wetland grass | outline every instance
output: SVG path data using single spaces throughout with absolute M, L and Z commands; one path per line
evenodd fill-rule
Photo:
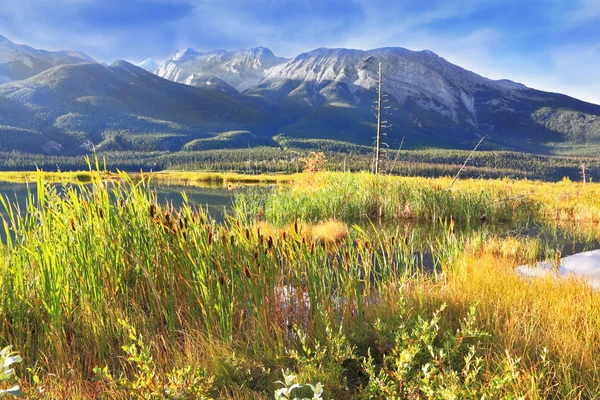
M 324 384 L 324 398 L 428 398 L 443 393 L 456 398 L 593 398 L 600 395 L 600 364 L 596 349 L 600 333 L 600 295 L 576 280 L 560 284 L 553 280 L 523 281 L 512 271 L 520 262 L 554 256 L 541 240 L 495 235 L 485 229 L 494 222 L 555 222 L 558 218 L 596 221 L 600 211 L 595 184 L 513 182 L 461 180 L 448 192 L 449 179 L 371 177 L 365 174 L 313 174 L 307 178 L 299 176 L 290 188 L 239 193 L 234 214 L 218 225 L 203 210 L 184 203 L 183 207 L 157 203 L 146 179 L 134 180 L 124 174 L 108 181 L 99 173 L 91 173 L 91 183 L 68 184 L 60 191 L 40 174 L 37 178 L 37 196 L 30 195 L 25 209 L 3 199 L 6 243 L 0 247 L 0 347 L 11 343 L 23 358 L 19 382 L 30 398 L 272 398 L 283 369 L 291 369 L 300 383 Z M 355 224 L 364 216 L 437 224 L 441 230 L 421 243 L 415 230 L 397 228 L 388 232 L 374 224 Z M 425 269 L 417 254 L 428 247 L 434 269 Z M 454 228 L 459 221 L 477 226 L 470 232 Z M 297 395 L 312 395 L 304 385 Z

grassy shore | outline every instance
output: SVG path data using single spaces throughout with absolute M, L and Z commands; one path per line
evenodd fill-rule
M 291 174 L 253 175 L 232 173 L 212 172 L 166 171 L 159 172 L 137 173 L 129 173 L 128 176 L 135 180 L 148 179 L 160 184 L 185 185 L 203 186 L 208 185 L 247 184 L 280 184 L 293 182 L 298 175 Z M 57 172 L 14 171 L 8 172 L 0 172 L 0 182 L 25 183 L 31 183 L 36 181 L 40 175 L 48 182 L 71 183 L 88 183 L 97 178 L 108 180 L 115 180 L 122 179 L 118 173 L 89 171 Z
M 0 345 L 12 344 L 24 360 L 17 370 L 20 385 L 30 399 L 77 398 L 195 399 L 199 398 L 268 399 L 286 385 L 301 384 L 291 397 L 338 398 L 594 398 L 600 396 L 600 361 L 597 344 L 600 337 L 600 294 L 579 281 L 523 280 L 514 273 L 514 266 L 553 255 L 538 238 L 499 235 L 486 228 L 493 222 L 528 223 L 586 222 L 585 230 L 595 232 L 600 214 L 600 185 L 499 180 L 463 180 L 449 189 L 451 179 L 395 178 L 336 173 L 295 175 L 293 185 L 273 190 L 243 190 L 237 195 L 235 215 L 218 225 L 200 209 L 187 205 L 175 210 L 170 204 L 157 204 L 147 181 L 120 175 L 116 177 L 91 172 L 89 184 L 69 185 L 60 194 L 43 173 L 36 177 L 37 196 L 22 210 L 4 200 L 6 244 L 0 248 Z M 365 215 L 396 223 L 402 220 L 440 225 L 439 233 L 422 241 L 409 231 L 368 228 Z M 429 248 L 430 266 L 415 256 L 423 247 Z M 468 232 L 455 229 L 458 222 L 474 225 Z

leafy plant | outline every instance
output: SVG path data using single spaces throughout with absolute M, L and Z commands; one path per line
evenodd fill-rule
M 12 351 L 13 346 L 7 346 L 0 351 L 0 384 L 3 384 L 7 382 L 15 379 L 14 370 L 11 366 L 16 363 L 22 362 L 22 359 L 16 352 Z M 15 385 L 8 389 L 0 389 L 0 400 L 8 395 L 18 397 L 22 395 L 19 385 Z
M 127 360 L 134 369 L 133 377 L 129 378 L 123 373 L 117 379 L 109 372 L 108 367 L 100 368 L 93 368 L 98 377 L 107 381 L 110 386 L 115 386 L 117 390 L 124 391 L 129 398 L 144 400 L 160 399 L 179 400 L 193 399 L 204 400 L 210 399 L 209 393 L 215 378 L 207 376 L 203 370 L 189 366 L 171 371 L 164 376 L 158 373 L 154 365 L 149 346 L 144 343 L 142 336 L 137 333 L 136 329 L 120 319 L 120 323 L 128 332 L 130 343 L 121 347 L 127 355 Z
M 304 385 L 297 383 L 297 376 L 288 371 L 282 371 L 284 379 L 283 381 L 278 381 L 275 383 L 284 387 L 275 390 L 275 400 L 320 400 L 324 398 L 322 396 L 323 392 L 323 387 L 320 382 L 315 385 L 310 384 Z M 293 396 L 292 392 L 296 391 L 304 388 L 309 388 L 312 392 L 312 397 L 310 398 L 306 397 L 300 398 Z

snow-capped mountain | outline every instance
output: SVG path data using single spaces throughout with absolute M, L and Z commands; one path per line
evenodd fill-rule
M 0 83 L 4 83 L 17 80 L 26 79 L 57 65 L 88 63 L 96 62 L 92 58 L 83 53 L 72 51 L 61 51 L 53 52 L 35 49 L 28 46 L 17 44 L 0 35 Z
M 200 52 L 191 48 L 176 52 L 172 59 L 168 61 L 158 70 L 157 74 L 162 77 L 179 83 L 190 84 L 197 82 L 207 82 L 208 78 L 216 78 L 230 85 L 240 92 L 253 88 L 262 81 L 270 68 L 285 63 L 287 59 L 275 56 L 268 48 L 259 47 L 251 49 L 243 49 L 235 51 L 218 50 L 205 52 Z
M 149 58 L 138 64 L 136 65 L 139 67 L 147 71 L 156 74 L 160 67 L 160 64 L 156 63 L 153 59 Z
M 185 143 L 234 130 L 248 131 L 258 139 L 257 145 L 274 144 L 274 137 L 286 137 L 296 140 L 317 139 L 366 145 L 373 144 L 374 129 L 373 102 L 376 98 L 379 62 L 383 67 L 383 90 L 387 98 L 385 118 L 391 129 L 386 129 L 386 143 L 395 149 L 406 136 L 405 147 L 471 148 L 484 135 L 489 135 L 484 144 L 492 148 L 537 152 L 547 152 L 557 145 L 600 145 L 600 107 L 564 95 L 539 91 L 511 81 L 488 79 L 451 63 L 429 51 L 412 51 L 401 48 L 386 48 L 370 50 L 316 49 L 286 60 L 261 47 L 249 50 L 200 52 L 192 49 L 179 51 L 160 68 L 150 58 L 136 66 L 121 61 L 110 66 L 92 63 L 89 57 L 77 52 L 47 52 L 17 45 L 0 36 L 0 132 L 25 138 L 13 150 L 58 153 L 78 150 L 81 138 L 106 149 L 137 150 L 137 142 L 128 135 L 151 134 L 153 140 L 144 141 L 144 148 L 156 151 L 198 148 Z
M 330 49 L 322 48 L 301 54 L 288 62 L 271 69 L 258 87 L 263 88 L 279 89 L 287 82 L 292 83 L 287 87 L 295 88 L 307 85 L 317 87 L 304 101 L 314 105 L 325 100 L 332 87 L 342 85 L 358 100 L 361 92 L 376 89 L 378 80 L 378 64 L 382 62 L 384 79 L 383 90 L 399 103 L 404 104 L 410 99 L 422 108 L 434 111 L 458 123 L 465 122 L 477 126 L 477 110 L 475 105 L 477 94 L 484 90 L 493 90 L 504 96 L 510 96 L 527 88 L 523 85 L 506 80 L 496 81 L 485 78 L 450 63 L 430 51 L 415 52 L 402 48 L 384 48 L 365 51 L 344 49 Z

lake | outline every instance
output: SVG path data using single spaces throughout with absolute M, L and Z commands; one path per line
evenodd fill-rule
M 233 197 L 233 192 L 222 186 L 203 187 L 175 185 L 152 185 L 153 190 L 156 192 L 159 202 L 163 204 L 167 201 L 172 202 L 175 206 L 179 206 L 183 203 L 182 192 L 186 193 L 188 200 L 191 205 L 201 206 L 207 210 L 212 217 L 218 221 L 222 221 L 224 217 L 225 212 L 230 209 Z M 0 195 L 4 196 L 8 196 L 11 201 L 18 203 L 20 207 L 25 207 L 28 192 L 28 188 L 27 184 L 0 182 Z M 37 191 L 36 184 L 30 184 L 29 188 L 34 196 Z M 0 204 L 0 214 L 4 214 L 4 209 Z

